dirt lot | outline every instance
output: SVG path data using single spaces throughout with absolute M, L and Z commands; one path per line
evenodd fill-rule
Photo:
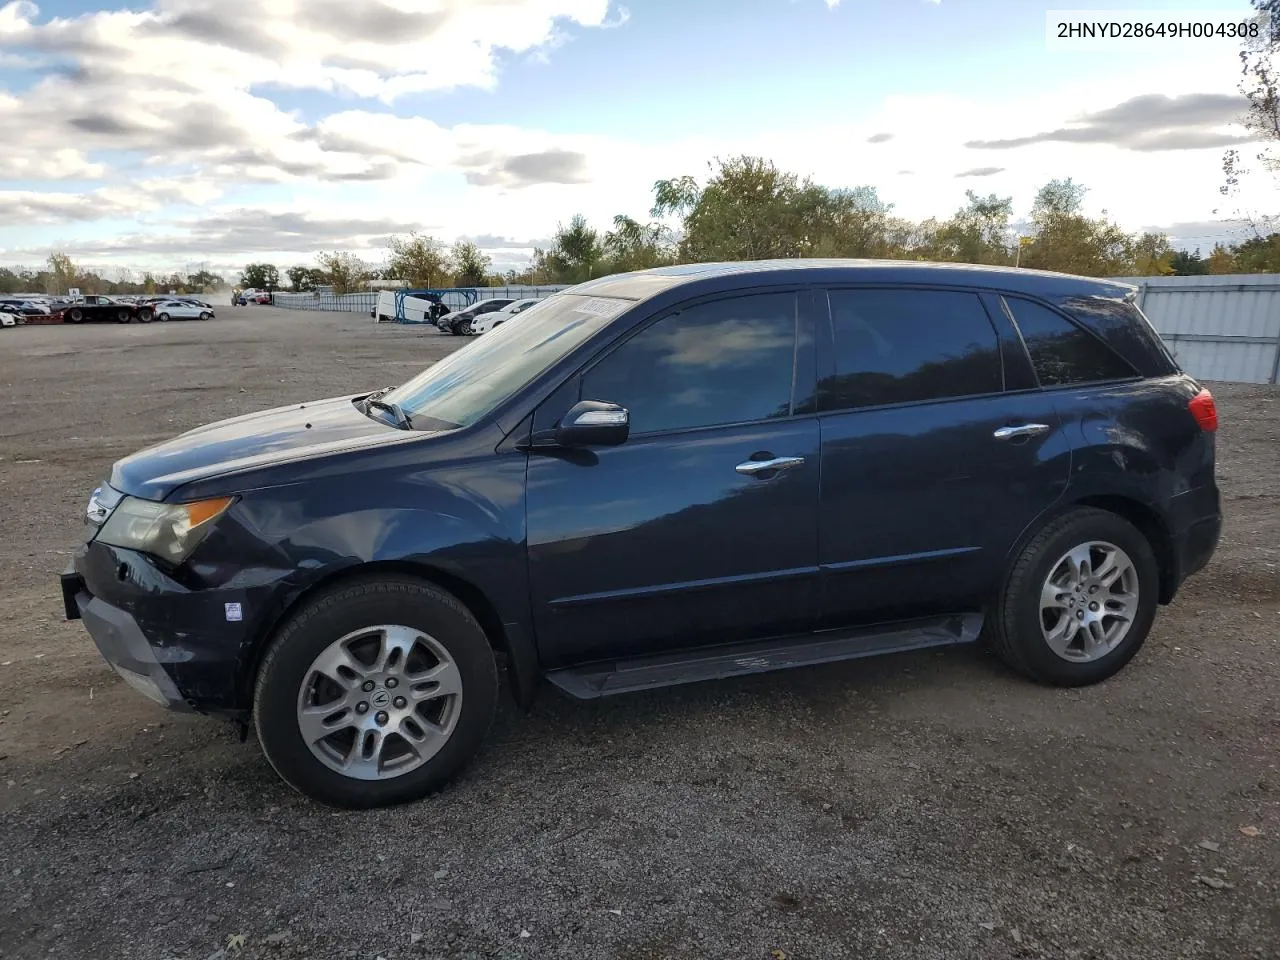
M 1014 678 L 974 648 L 904 656 L 580 704 L 544 689 L 530 717 L 504 706 L 485 751 L 451 789 L 415 806 L 356 815 L 323 809 L 290 792 L 228 724 L 167 714 L 132 692 L 101 663 L 81 625 L 64 623 L 55 580 L 76 540 L 87 495 L 115 457 L 203 422 L 283 403 L 398 382 L 459 344 L 431 331 L 370 323 L 366 317 L 223 307 L 215 322 L 0 330 L 0 554 L 7 580 L 0 598 L 0 957 L 256 958 L 571 957 L 1277 958 L 1280 948 L 1280 390 L 1220 385 L 1220 472 L 1229 522 L 1215 562 L 1161 616 L 1142 654 L 1114 681 L 1078 692 L 1044 689 Z

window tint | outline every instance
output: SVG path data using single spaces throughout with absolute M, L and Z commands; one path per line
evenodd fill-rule
M 698 305 L 659 320 L 626 342 L 583 376 L 582 398 L 619 403 L 630 411 L 632 433 L 646 433 L 789 416 L 791 400 L 796 320 L 796 296 L 791 293 L 743 296 Z
M 1095 337 L 1057 313 L 1035 302 L 1007 296 L 1005 303 L 1022 335 L 1040 384 L 1044 386 L 1123 379 L 1135 375 L 1129 365 Z
M 901 289 L 870 289 L 851 291 L 833 291 L 829 294 L 835 346 L 834 373 L 819 384 L 819 405 L 824 411 L 1000 392 L 1004 388 L 996 334 L 976 293 Z

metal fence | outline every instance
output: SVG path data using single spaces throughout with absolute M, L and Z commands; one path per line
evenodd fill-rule
M 1252 383 L 1277 383 L 1280 376 L 1280 275 L 1259 275 L 1125 278 L 1140 288 L 1138 303 L 1185 370 L 1200 379 Z
M 1274 384 L 1280 381 L 1280 274 L 1119 278 L 1139 287 L 1138 303 L 1183 367 L 1196 377 L 1208 380 Z M 339 296 L 331 294 L 275 294 L 275 305 L 289 309 L 373 313 L 379 294 L 370 292 Z M 549 296 L 564 286 L 514 286 L 459 289 L 467 301 L 498 297 L 516 299 Z

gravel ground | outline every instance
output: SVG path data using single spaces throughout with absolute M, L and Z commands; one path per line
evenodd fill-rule
M 1161 614 L 1144 650 L 1118 678 L 1090 690 L 1046 690 L 1013 677 L 976 649 L 926 652 L 579 704 L 545 688 L 530 716 L 504 705 L 485 751 L 454 786 L 417 805 L 366 813 L 333 812 L 292 793 L 228 724 L 160 712 L 109 673 L 80 625 L 63 622 L 56 578 L 75 543 L 87 494 L 115 457 L 200 423 L 265 407 L 397 382 L 456 347 L 458 340 L 420 329 L 371 324 L 366 317 L 222 307 L 215 322 L 0 330 L 0 555 L 8 576 L 0 607 L 0 957 L 97 958 L 713 957 L 718 958 L 1274 958 L 1280 955 L 1280 510 L 1280 390 L 1219 384 L 1220 470 L 1228 523 L 1216 560 Z

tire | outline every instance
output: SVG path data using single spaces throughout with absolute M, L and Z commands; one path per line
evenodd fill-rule
M 498 695 L 498 681 L 492 648 L 477 621 L 454 596 L 430 584 L 404 576 L 367 578 L 338 585 L 310 600 L 280 629 L 263 658 L 256 681 L 253 702 L 254 723 L 265 755 L 280 777 L 303 794 L 324 803 L 347 808 L 368 808 L 417 800 L 446 784 L 477 751 L 493 719 Z M 452 731 L 434 753 L 414 767 L 398 774 L 381 771 L 381 762 L 357 761 L 377 777 L 365 780 L 342 774 L 319 756 L 302 736 L 300 712 L 318 674 L 313 670 L 319 657 L 347 637 L 377 636 L 378 625 L 399 625 L 438 647 L 455 666 L 460 693 L 456 699 L 442 698 Z M 347 727 L 357 739 L 365 735 L 352 725 L 380 715 L 366 708 L 361 718 L 344 709 Z M 336 745 L 322 740 L 322 750 L 343 752 L 340 728 Z M 369 703 L 392 692 L 380 686 L 370 696 Z M 406 747 L 409 741 L 384 737 L 382 743 Z M 363 697 L 362 687 L 349 685 L 349 697 Z M 418 685 L 406 681 L 402 691 Z M 391 720 L 387 732 L 399 721 Z
M 1049 522 L 1023 547 L 1009 570 L 1000 596 L 987 617 L 986 639 L 994 651 L 1009 667 L 1040 683 L 1069 687 L 1095 684 L 1111 677 L 1127 664 L 1142 646 L 1154 620 L 1159 594 L 1159 567 L 1151 544 L 1139 530 L 1117 514 L 1094 508 L 1078 508 Z M 1122 634 L 1090 653 L 1086 649 L 1056 652 L 1050 639 L 1057 624 L 1074 633 L 1071 644 L 1093 643 L 1084 624 L 1071 625 L 1071 617 L 1088 618 L 1096 605 L 1105 616 L 1108 608 L 1127 609 L 1126 619 L 1108 617 L 1101 624 L 1129 624 Z M 1070 586 L 1071 578 L 1054 577 L 1054 581 L 1068 586 L 1052 586 L 1049 578 L 1059 571 L 1070 573 L 1068 556 L 1075 550 L 1090 557 L 1090 569 L 1117 570 L 1106 565 L 1107 548 L 1118 549 L 1132 570 L 1110 587 L 1085 583 L 1079 591 Z M 1131 596 L 1130 590 L 1136 588 L 1136 601 L 1116 599 Z
M 466 319 L 455 329 L 455 333 L 465 336 L 471 336 L 473 331 L 471 319 Z
M 211 314 L 207 312 L 201 312 L 198 318 L 202 321 L 206 321 L 211 319 Z
M 69 311 L 67 315 L 68 321 L 72 323 L 80 323 L 84 320 L 84 315 L 81 309 L 76 308 Z
M 117 322 L 124 323 L 128 323 L 131 319 L 131 315 L 130 311 L 121 309 L 117 313 Z
M 150 323 L 156 317 L 152 310 L 148 309 L 143 309 L 138 311 L 137 316 L 139 322 L 146 323 Z
M 166 322 L 170 320 L 170 316 L 168 313 L 162 312 L 155 318 L 161 322 Z

